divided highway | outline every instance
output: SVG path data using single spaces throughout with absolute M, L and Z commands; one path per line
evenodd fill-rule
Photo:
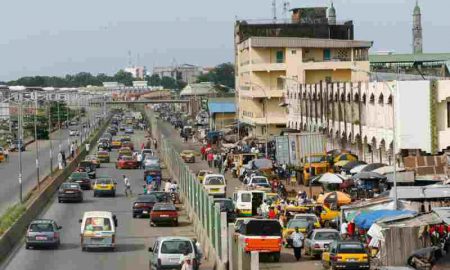
M 148 269 L 148 262 L 149 254 L 147 250 L 158 236 L 182 236 L 195 237 L 192 226 L 188 223 L 185 214 L 181 215 L 179 227 L 150 227 L 148 218 L 138 219 L 133 219 L 131 208 L 137 193 L 141 193 L 143 189 L 143 170 L 117 170 L 114 163 L 104 164 L 97 171 L 97 175 L 109 175 L 118 181 L 116 198 L 106 197 L 93 197 L 93 191 L 84 191 L 84 203 L 58 203 L 55 197 L 48 207 L 43 211 L 41 218 L 55 219 L 62 228 L 60 249 L 54 250 L 26 250 L 23 244 L 18 247 L 7 261 L 0 268 L 2 270 L 33 270 L 37 269 L 54 270 L 68 270 L 91 269 L 101 270 Z M 117 248 L 115 252 L 82 252 L 80 244 L 80 226 L 78 222 L 84 212 L 93 210 L 112 211 L 118 218 Z M 123 174 L 127 175 L 132 185 L 133 197 L 125 197 L 122 179 Z M 136 130 L 136 134 L 132 136 L 133 143 L 138 146 L 144 139 L 144 133 Z M 204 261 L 201 269 L 212 269 L 211 265 Z M 112 151 L 111 156 L 111 162 L 117 159 L 117 151 Z

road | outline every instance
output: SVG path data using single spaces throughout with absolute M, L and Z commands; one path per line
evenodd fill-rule
M 80 204 L 59 204 L 55 198 L 43 212 L 40 218 L 48 218 L 56 220 L 62 227 L 61 246 L 58 250 L 26 250 L 23 243 L 18 247 L 4 264 L 0 266 L 0 270 L 33 270 L 37 269 L 54 270 L 103 269 L 107 270 L 140 269 L 148 269 L 148 247 L 153 245 L 155 239 L 160 236 L 184 236 L 195 237 L 194 232 L 185 215 L 180 216 L 180 227 L 150 227 L 147 219 L 133 219 L 131 208 L 135 197 L 125 197 L 123 191 L 122 175 L 126 174 L 130 180 L 134 194 L 142 191 L 143 179 L 143 170 L 116 170 L 114 163 L 104 164 L 97 171 L 97 175 L 108 175 L 118 180 L 118 193 L 116 198 L 100 197 L 93 198 L 92 191 L 84 191 L 84 197 L 85 201 Z M 118 217 L 118 235 L 117 240 L 118 244 L 116 252 L 82 252 L 80 245 L 80 227 L 78 220 L 82 217 L 83 212 L 92 210 L 111 211 Z M 144 138 L 142 132 L 138 132 L 131 137 L 135 145 L 140 145 Z M 201 269 L 213 269 L 208 261 L 202 265 Z M 111 160 L 115 160 L 117 156 L 117 150 L 111 153 Z
M 19 168 L 19 156 L 18 152 L 10 152 L 8 161 L 0 163 L 0 173 L 1 177 L 0 186 L 0 216 L 10 206 L 20 201 L 19 193 L 20 189 L 18 180 Z M 22 179 L 23 197 L 37 185 L 36 160 L 36 141 L 26 147 L 26 151 L 22 153 Z M 57 155 L 59 151 L 59 145 L 61 142 L 61 148 L 66 154 L 66 158 L 68 155 L 70 142 L 77 140 L 79 143 L 80 139 L 79 136 L 75 137 L 69 137 L 69 133 L 68 129 L 62 129 L 61 131 L 57 130 L 51 134 L 53 161 L 53 168 L 57 168 Z M 45 177 L 50 174 L 50 144 L 49 140 L 38 140 L 39 154 L 39 159 L 40 177 L 41 181 Z M 79 130 L 79 126 L 72 127 Z M 94 119 L 91 119 L 91 123 L 93 123 Z
M 269 270 L 275 269 L 292 270 L 297 269 L 310 270 L 323 269 L 320 260 L 316 260 L 304 256 L 300 262 L 296 262 L 293 253 L 292 249 L 283 248 L 281 256 L 280 263 L 276 263 L 262 262 L 260 265 L 260 269 L 265 269 Z M 169 123 L 159 120 L 158 121 L 159 126 L 162 133 L 172 144 L 178 152 L 185 150 L 194 150 L 198 152 L 201 145 L 197 143 L 193 143 L 190 141 L 186 143 L 182 141 L 178 131 L 173 128 Z M 237 179 L 233 178 L 229 172 L 225 174 L 227 182 L 227 197 L 232 198 L 235 188 L 240 187 L 242 183 Z M 195 172 L 204 169 L 209 169 L 206 161 L 202 161 L 201 158 L 197 158 L 195 163 L 189 163 L 189 167 Z M 217 172 L 214 168 L 213 170 Z

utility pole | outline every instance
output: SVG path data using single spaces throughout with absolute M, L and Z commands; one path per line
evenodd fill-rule
M 34 92 L 35 96 L 35 102 L 34 125 L 35 141 L 36 159 L 36 166 L 37 182 L 38 190 L 40 190 L 40 179 L 39 160 L 39 148 L 37 132 L 37 123 L 38 105 L 38 92 L 36 91 Z
M 24 202 L 23 201 L 22 190 L 22 154 L 23 134 L 22 130 L 23 128 L 23 121 L 22 117 L 23 103 L 23 93 L 18 93 L 19 95 L 19 103 L 18 124 L 18 135 L 19 139 L 17 144 L 19 155 L 19 172 L 18 176 L 19 188 L 19 195 L 20 203 Z
M 49 141 L 49 145 L 50 151 L 49 149 L 50 165 L 50 174 L 54 173 L 53 172 L 53 150 L 51 134 L 52 132 L 52 122 L 51 107 L 52 103 L 50 102 L 49 101 L 48 108 L 48 125 Z

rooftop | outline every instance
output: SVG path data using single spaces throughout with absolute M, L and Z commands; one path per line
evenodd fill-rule
M 369 55 L 369 59 L 370 63 L 402 63 L 425 62 L 445 62 L 450 61 L 450 53 L 423 53 L 421 54 L 398 54 L 376 55 Z
M 372 47 L 373 42 L 369 41 L 344 40 L 332 39 L 307 38 L 291 37 L 251 37 L 251 46 L 255 48 L 258 47 L 265 48 L 263 47 L 268 47 L 272 48 L 277 47 L 283 48 L 287 47 L 292 48 L 368 48 Z M 250 44 L 249 40 L 248 40 L 241 44 L 246 49 Z

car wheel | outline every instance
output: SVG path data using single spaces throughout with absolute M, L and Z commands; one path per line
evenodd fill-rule
M 61 203 L 63 201 L 60 199 L 58 199 L 58 203 Z
M 30 249 L 30 245 L 26 244 L 25 247 L 25 249 Z

